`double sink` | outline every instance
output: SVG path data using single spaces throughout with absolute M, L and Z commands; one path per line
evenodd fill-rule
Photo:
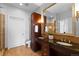
M 57 41 L 56 43 L 61 45 L 68 46 L 72 46 L 72 44 L 64 42 Z M 44 37 L 39 37 L 39 39 L 44 39 Z

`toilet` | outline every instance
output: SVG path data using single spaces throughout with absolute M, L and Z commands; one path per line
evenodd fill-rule
M 27 47 L 30 47 L 31 40 L 26 40 L 25 43 L 26 46 L 27 44 Z

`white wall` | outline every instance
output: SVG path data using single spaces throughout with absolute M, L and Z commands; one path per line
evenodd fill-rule
M 11 48 L 14 47 L 22 45 L 26 44 L 25 43 L 26 38 L 27 39 L 31 39 L 29 38 L 30 32 L 30 13 L 28 12 L 26 12 L 17 8 L 3 5 L 0 5 L 1 6 L 3 7 L 1 9 L 0 7 L 0 12 L 5 14 L 6 16 L 5 23 L 7 24 L 5 25 L 6 29 L 5 31 L 6 31 L 5 35 L 6 33 L 5 39 L 6 37 L 5 42 L 5 47 Z M 16 34 L 14 34 L 18 37 L 17 39 L 14 35 L 13 37 L 14 32 L 11 30 L 12 23 L 11 25 L 11 17 L 15 18 L 13 19 L 18 21 L 14 21 L 17 22 L 20 20 L 23 22 L 19 22 L 23 25 L 18 28 L 23 28 L 23 29 L 19 31 L 21 32 L 19 32 Z M 12 41 L 15 45 L 16 46 L 12 46 L 11 43 Z M 20 26 L 18 25 L 19 23 L 15 24 L 14 23 L 14 28 L 16 25 Z M 18 34 L 22 34 L 20 36 L 16 35 Z M 17 28 L 15 32 L 18 30 Z M 12 32 L 12 37 L 11 35 Z M 14 39 L 14 37 L 15 37 L 15 38 Z M 14 41 L 16 42 L 13 42 Z

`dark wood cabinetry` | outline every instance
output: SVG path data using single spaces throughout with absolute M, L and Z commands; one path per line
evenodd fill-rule
M 45 28 L 46 21 L 46 17 L 44 15 L 44 23 L 43 24 L 38 22 L 41 21 L 41 15 L 37 13 L 33 12 L 35 13 L 32 13 L 31 18 L 31 47 L 33 51 L 37 51 L 40 50 L 41 46 L 40 43 L 37 42 L 36 39 L 39 39 L 37 38 L 42 36 L 42 26 L 40 25 L 44 25 Z M 38 27 L 38 32 L 35 32 L 35 28 L 36 24 Z
M 65 47 L 59 45 L 49 44 L 49 55 L 52 56 L 78 56 L 79 54 L 79 52 L 76 51 L 69 48 L 65 48 Z
M 38 39 L 36 41 L 39 46 L 40 44 L 38 51 L 40 51 L 42 56 L 48 56 L 49 54 L 49 43 L 48 45 L 47 41 L 44 41 L 45 39 L 44 40 Z
M 69 55 L 69 54 L 68 50 L 65 49 L 56 45 L 49 45 L 50 47 L 49 48 L 50 56 L 64 56 Z

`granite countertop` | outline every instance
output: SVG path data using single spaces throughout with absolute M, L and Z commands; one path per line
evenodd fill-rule
M 79 44 L 72 43 L 72 46 L 67 46 L 58 44 L 55 42 L 60 42 L 58 40 L 54 40 L 53 42 L 53 40 L 49 40 L 49 44 L 50 43 L 54 45 L 57 45 L 68 49 L 73 50 L 77 52 L 79 52 Z

